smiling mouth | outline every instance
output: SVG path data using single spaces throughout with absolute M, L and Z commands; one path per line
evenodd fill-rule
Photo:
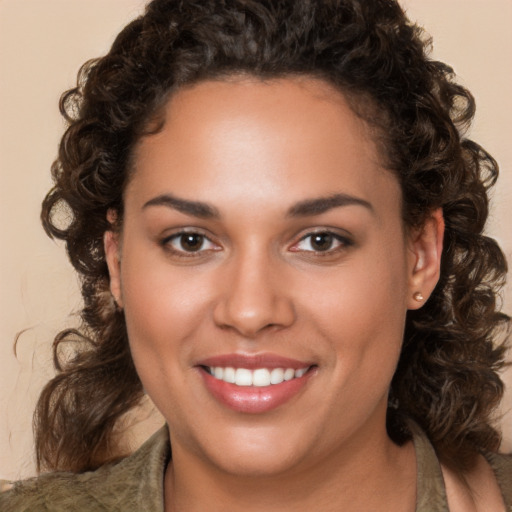
M 318 365 L 270 354 L 262 354 L 248 357 L 240 354 L 229 354 L 210 358 L 197 365 L 206 388 L 217 402 L 226 407 L 237 412 L 246 414 L 259 414 L 266 413 L 283 405 L 302 393 L 308 386 L 309 381 L 317 373 Z
M 291 368 L 260 368 L 252 369 L 216 366 L 201 366 L 205 371 L 216 379 L 231 384 L 242 387 L 265 387 L 280 384 L 284 382 L 303 377 L 313 366 L 309 366 L 297 369 Z

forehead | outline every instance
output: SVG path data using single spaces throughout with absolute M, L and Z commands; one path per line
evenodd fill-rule
M 336 192 L 375 196 L 375 189 L 391 187 L 393 194 L 399 194 L 397 181 L 391 173 L 383 168 L 382 159 L 366 123 L 352 111 L 343 94 L 323 81 L 309 78 L 289 78 L 266 81 L 246 77 L 224 81 L 207 81 L 183 88 L 174 93 L 165 107 L 163 128 L 158 133 L 142 138 L 135 152 L 135 173 L 128 189 L 137 190 L 145 197 L 166 192 L 195 199 L 225 200 L 227 195 L 233 204 L 239 200 L 247 204 L 247 196 L 263 205 L 280 195 L 283 202 L 294 202 L 312 195 L 330 195 Z

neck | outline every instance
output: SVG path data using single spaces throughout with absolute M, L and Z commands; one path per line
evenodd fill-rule
M 235 512 L 248 512 L 264 510 L 268 512 L 291 510 L 295 512 L 304 512 L 313 510 L 354 512 L 364 510 L 406 512 L 415 511 L 416 489 L 416 470 L 414 449 L 411 441 L 402 447 L 396 446 L 388 437 L 385 430 L 369 438 L 358 433 L 355 438 L 363 437 L 363 442 L 356 438 L 320 460 L 312 461 L 281 474 L 250 476 L 231 474 L 211 465 L 194 455 L 173 447 L 173 458 L 165 475 L 165 492 L 166 512 L 218 512 L 228 510 Z

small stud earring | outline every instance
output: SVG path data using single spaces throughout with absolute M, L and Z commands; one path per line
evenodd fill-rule
M 419 302 L 423 301 L 424 299 L 424 297 L 421 292 L 417 292 L 413 294 L 413 299 Z

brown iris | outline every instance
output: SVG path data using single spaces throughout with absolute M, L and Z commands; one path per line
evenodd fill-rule
M 328 233 L 317 233 L 312 235 L 311 236 L 311 246 L 314 250 L 319 251 L 325 251 L 329 250 L 332 246 L 334 238 L 332 234 Z
M 189 252 L 193 252 L 198 250 L 202 247 L 204 240 L 204 236 L 200 234 L 194 233 L 185 233 L 180 236 L 180 244 L 183 250 Z

